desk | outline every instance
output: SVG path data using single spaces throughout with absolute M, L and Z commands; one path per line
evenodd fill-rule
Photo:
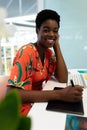
M 32 123 L 31 130 L 65 130 L 65 129 L 66 113 L 58 112 L 46 111 L 47 102 L 45 103 L 34 103 L 34 104 L 29 113 L 28 116 L 31 117 Z M 54 82 L 51 78 L 51 81 L 50 79 L 44 87 L 43 91 L 49 89 L 49 90 L 53 89 L 53 85 L 54 87 L 57 83 L 58 87 L 59 85 L 63 87 L 67 86 L 65 85 L 67 84 L 61 84 L 55 81 Z M 83 96 L 84 113 L 84 116 L 87 117 L 87 89 L 84 89 Z

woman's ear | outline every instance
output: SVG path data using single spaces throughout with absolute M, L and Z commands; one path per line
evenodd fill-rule
M 40 30 L 36 28 L 36 33 L 38 34 L 39 31 Z

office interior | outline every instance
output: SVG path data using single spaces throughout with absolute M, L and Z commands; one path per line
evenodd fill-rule
M 5 21 L 7 24 L 14 25 L 16 28 L 16 30 L 13 36 L 8 38 L 8 40 L 7 41 L 5 37 L 2 37 L 0 41 L 1 47 L 1 60 L 0 64 L 2 65 L 1 75 L 8 75 L 10 72 L 12 65 L 13 60 L 18 48 L 25 44 L 36 41 L 37 38 L 35 30 L 35 17 L 38 12 L 43 9 L 52 9 L 58 12 L 60 16 L 61 19 L 60 24 L 60 28 L 59 32 L 60 36 L 60 44 L 63 55 L 67 65 L 68 69 L 86 69 L 87 67 L 87 35 L 87 18 L 86 13 L 87 9 L 86 4 L 87 6 L 87 0 L 41 0 L 0 0 L 0 5 L 1 9 L 2 7 L 6 9 L 7 13 L 7 18 L 6 16 Z

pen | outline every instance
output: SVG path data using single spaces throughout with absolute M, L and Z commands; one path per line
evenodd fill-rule
M 74 87 L 74 83 L 72 79 L 70 80 L 72 87 Z

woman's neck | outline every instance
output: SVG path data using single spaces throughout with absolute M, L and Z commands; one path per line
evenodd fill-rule
M 36 46 L 39 51 L 39 52 L 44 53 L 46 53 L 47 48 L 46 48 L 41 44 L 38 42 L 34 43 L 36 44 Z
M 44 64 L 45 54 L 46 56 L 46 51 L 47 49 L 42 46 L 38 43 L 35 43 L 35 45 L 40 56 L 42 63 L 43 64 Z

